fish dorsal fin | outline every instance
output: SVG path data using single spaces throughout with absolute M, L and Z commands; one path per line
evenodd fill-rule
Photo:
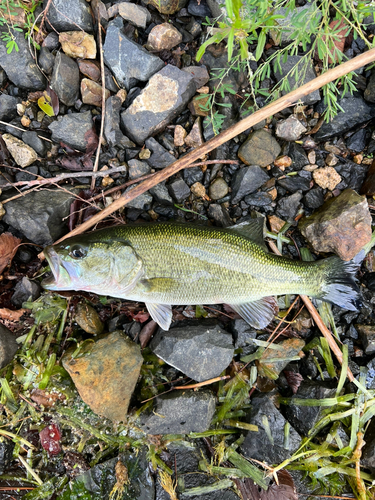
M 274 297 L 264 297 L 258 300 L 246 303 L 238 304 L 227 304 L 236 312 L 248 323 L 256 329 L 263 329 L 271 322 L 278 310 L 278 306 Z
M 172 320 L 172 310 L 171 305 L 160 304 L 152 303 L 146 303 L 147 310 L 152 318 L 163 330 L 168 331 Z
M 264 241 L 264 218 L 257 218 L 226 228 L 237 233 L 251 240 L 262 248 L 263 250 L 268 251 Z

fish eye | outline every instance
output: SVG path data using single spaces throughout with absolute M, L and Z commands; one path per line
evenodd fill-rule
M 85 257 L 86 253 L 85 249 L 82 247 L 78 245 L 74 245 L 71 249 L 69 255 L 75 259 L 79 259 Z

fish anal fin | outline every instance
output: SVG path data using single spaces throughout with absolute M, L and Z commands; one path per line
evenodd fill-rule
M 251 240 L 257 244 L 261 247 L 266 251 L 268 251 L 264 241 L 264 218 L 257 218 L 247 221 L 243 222 L 234 226 L 229 227 L 226 229 L 235 232 Z
M 278 307 L 276 299 L 273 297 L 263 297 L 263 298 L 250 302 L 239 304 L 227 304 L 236 312 L 248 323 L 256 329 L 263 329 L 270 323 L 278 311 Z
M 160 304 L 152 303 L 146 303 L 147 310 L 152 318 L 163 330 L 168 331 L 172 320 L 172 309 L 171 305 Z

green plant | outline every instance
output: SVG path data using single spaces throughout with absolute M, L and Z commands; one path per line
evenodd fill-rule
M 375 16 L 375 5 L 371 2 L 354 2 L 354 0 L 332 0 L 324 2 L 312 2 L 306 7 L 297 10 L 295 0 L 226 0 L 225 4 L 227 15 L 225 19 L 219 19 L 213 35 L 208 38 L 198 51 L 196 58 L 199 62 L 209 45 L 227 41 L 228 64 L 226 68 L 215 70 L 212 76 L 216 80 L 213 91 L 202 108 L 210 113 L 206 123 L 212 123 L 215 134 L 219 131 L 223 123 L 224 117 L 216 108 L 229 105 L 221 102 L 225 93 L 236 93 L 224 80 L 231 71 L 246 73 L 249 85 L 241 109 L 243 116 L 257 109 L 256 96 L 266 96 L 268 100 L 274 100 L 284 93 L 291 91 L 291 82 L 295 82 L 294 87 L 300 86 L 313 58 L 319 59 L 320 72 L 326 72 L 335 63 L 342 63 L 347 58 L 339 48 L 339 43 L 351 34 L 355 40 L 360 39 L 369 49 L 375 46 L 375 39 L 369 41 L 364 30 L 363 19 L 368 16 Z M 355 90 L 354 73 L 350 73 L 322 88 L 326 109 L 324 115 L 326 121 L 331 120 L 341 109 L 339 102 L 340 97 Z M 278 83 L 269 89 L 263 82 L 275 72 L 282 73 L 282 64 L 286 62 L 287 58 L 296 55 L 302 56 L 287 74 L 283 74 Z M 268 39 L 279 48 L 268 55 L 263 53 Z M 258 61 L 258 68 L 253 71 L 250 66 L 250 60 Z M 204 93 L 201 98 L 208 98 Z
M 33 0 L 27 3 L 25 2 L 14 0 L 0 0 L 0 28 L 5 27 L 5 31 L 0 31 L 0 38 L 6 43 L 7 53 L 10 54 L 14 49 L 17 53 L 19 49 L 14 32 L 23 32 L 25 29 L 25 38 L 29 38 L 38 49 L 40 47 L 33 41 L 31 36 L 35 20 L 34 14 L 36 7 L 40 4 L 42 0 Z M 17 15 L 16 9 L 22 8 L 25 13 L 25 21 L 22 27 L 17 23 L 13 22 L 12 17 Z

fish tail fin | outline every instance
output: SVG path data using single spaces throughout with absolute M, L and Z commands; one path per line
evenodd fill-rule
M 360 306 L 360 300 L 359 289 L 357 285 L 355 275 L 358 269 L 359 264 L 358 260 L 354 259 L 350 261 L 344 261 L 337 257 L 331 257 L 321 261 L 325 276 L 323 284 L 321 288 L 321 293 L 314 297 L 339 306 L 346 310 L 357 311 Z

